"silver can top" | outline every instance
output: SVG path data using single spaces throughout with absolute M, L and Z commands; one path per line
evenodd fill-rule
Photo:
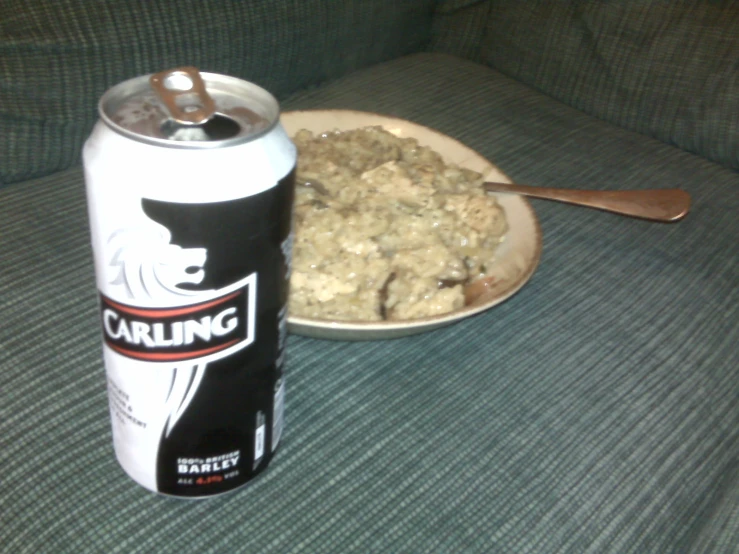
M 252 83 L 233 77 L 211 73 L 201 73 L 193 67 L 182 67 L 127 80 L 111 88 L 102 96 L 98 107 L 101 118 L 114 131 L 138 141 L 167 147 L 201 149 L 226 147 L 250 141 L 269 131 L 279 120 L 279 106 L 275 98 L 264 89 Z

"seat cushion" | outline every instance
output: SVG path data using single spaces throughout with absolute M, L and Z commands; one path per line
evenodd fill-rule
M 679 224 L 656 224 L 561 204 L 534 202 L 544 236 L 543 258 L 531 282 L 509 300 L 484 314 L 424 335 L 377 342 L 333 342 L 290 336 L 288 347 L 286 427 L 278 454 L 265 474 L 238 492 L 196 504 L 159 497 L 136 486 L 117 465 L 112 450 L 81 172 L 77 169 L 0 190 L 1 313 L 0 340 L 0 466 L 7 486 L 0 498 L 0 542 L 11 552 L 165 552 L 188 551 L 233 552 L 687 552 L 694 545 L 736 545 L 739 532 L 733 489 L 739 444 L 739 309 L 736 244 L 739 176 L 718 164 L 578 112 L 491 69 L 450 56 L 421 53 L 378 65 L 285 100 L 285 109 L 349 108 L 390 114 L 436 128 L 476 148 L 516 181 L 538 185 L 604 188 L 685 187 L 695 198 L 692 213 Z
M 729 2 L 699 1 L 688 3 L 657 0 L 624 0 L 617 2 L 571 2 L 492 0 L 481 58 L 495 68 L 569 105 L 616 124 L 654 137 L 739 170 L 739 74 L 736 64 L 739 53 L 739 19 L 736 6 Z

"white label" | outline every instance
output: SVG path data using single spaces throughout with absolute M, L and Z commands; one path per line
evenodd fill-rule
M 195 150 L 157 147 L 131 140 L 98 123 L 84 149 L 85 174 L 97 286 L 99 291 L 104 344 L 103 353 L 107 373 L 114 445 L 119 462 L 137 482 L 154 491 L 159 489 L 158 463 L 179 478 L 179 465 L 167 460 L 174 450 L 161 447 L 166 441 L 174 445 L 188 413 L 198 404 L 195 399 L 208 392 L 214 364 L 258 342 L 256 326 L 257 302 L 272 284 L 264 285 L 260 264 L 246 265 L 243 272 L 232 274 L 230 254 L 223 246 L 222 228 L 237 229 L 230 235 L 250 240 L 253 235 L 243 231 L 253 218 L 236 218 L 229 206 L 236 202 L 247 204 L 257 196 L 277 188 L 295 165 L 295 148 L 279 125 L 258 140 L 228 148 Z M 205 449 L 201 452 L 186 452 L 187 456 L 207 461 L 190 464 L 188 472 L 209 467 L 231 472 L 237 469 L 207 459 L 224 453 Z M 263 458 L 266 418 L 262 411 L 255 429 L 255 458 Z M 235 453 L 246 443 L 219 447 Z M 194 227 L 188 213 L 198 213 L 198 225 Z M 251 417 L 242 423 L 251 428 Z

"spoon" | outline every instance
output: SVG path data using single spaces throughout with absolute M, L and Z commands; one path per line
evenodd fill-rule
M 483 187 L 488 191 L 493 192 L 510 193 L 589 207 L 615 213 L 654 221 L 669 222 L 679 221 L 688 213 L 691 201 L 690 195 L 686 191 L 679 189 L 657 189 L 612 191 L 566 189 L 509 184 L 496 182 L 484 182 Z

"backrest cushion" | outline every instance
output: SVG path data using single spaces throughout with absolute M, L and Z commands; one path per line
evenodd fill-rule
M 260 84 L 279 97 L 364 66 L 418 50 L 429 40 L 434 0 L 399 2 L 392 0 L 113 0 L 3 0 L 0 4 L 0 185 L 45 175 L 77 163 L 83 142 L 97 117 L 96 104 L 104 90 L 125 79 L 182 65 L 194 65 L 203 70 L 237 76 Z
M 492 0 L 445 0 L 438 3 L 433 23 L 431 40 L 428 46 L 429 51 L 449 54 L 480 62 L 481 43 L 486 30 Z
M 569 105 L 626 128 L 644 133 L 739 170 L 739 8 L 735 2 L 716 0 L 679 1 L 665 0 L 606 0 L 600 1 L 492 0 L 491 11 L 480 57 L 493 67 Z

